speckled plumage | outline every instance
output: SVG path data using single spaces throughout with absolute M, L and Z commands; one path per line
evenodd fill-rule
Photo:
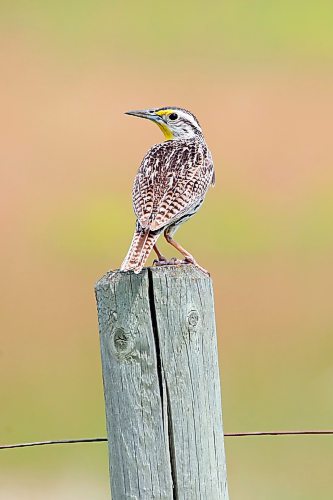
M 181 138 L 170 140 L 154 145 L 146 154 L 140 166 L 134 181 L 133 192 L 133 206 L 137 219 L 135 233 L 128 253 L 122 265 L 121 270 L 127 270 L 132 269 L 136 272 L 140 272 L 154 245 L 159 235 L 166 230 L 169 235 L 173 234 L 178 226 L 194 214 L 201 205 L 208 189 L 214 182 L 214 169 L 211 154 L 207 147 L 197 120 L 193 117 L 190 124 L 184 126 L 193 127 L 193 136 L 188 138 Z

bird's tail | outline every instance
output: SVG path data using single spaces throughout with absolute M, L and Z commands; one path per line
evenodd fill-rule
M 141 271 L 156 241 L 159 235 L 160 234 L 153 234 L 148 231 L 142 232 L 136 230 L 133 237 L 131 244 L 126 257 L 123 262 L 120 269 L 122 271 L 134 270 L 136 274 Z

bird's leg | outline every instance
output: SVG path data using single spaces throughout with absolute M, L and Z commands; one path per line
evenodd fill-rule
M 158 248 L 156 244 L 153 247 L 154 250 L 157 255 L 158 258 L 153 261 L 153 265 L 164 265 L 168 263 L 167 259 L 162 255 Z
M 182 261 L 182 263 L 187 264 L 192 264 L 194 265 L 205 273 L 209 275 L 209 272 L 198 264 L 192 255 L 178 243 L 173 239 L 171 235 L 168 231 L 168 229 L 167 228 L 164 232 L 164 236 L 167 242 L 170 244 L 180 252 L 184 257 L 184 261 Z

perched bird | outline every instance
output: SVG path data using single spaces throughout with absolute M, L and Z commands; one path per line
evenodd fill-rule
M 197 263 L 193 256 L 172 238 L 179 225 L 194 215 L 201 206 L 209 187 L 215 183 L 214 167 L 211 154 L 206 144 L 199 122 L 192 113 L 184 109 L 176 107 L 164 107 L 153 109 L 127 112 L 126 114 L 148 119 L 156 123 L 164 134 L 166 140 L 153 146 L 144 157 L 135 178 L 133 188 L 133 207 L 137 218 L 135 230 L 131 245 L 121 267 L 120 271 L 134 270 L 135 274 L 141 271 L 152 249 L 156 252 L 158 259 L 153 262 L 157 265 L 192 263 L 204 271 Z M 167 260 L 159 251 L 156 244 L 158 238 L 163 232 L 166 240 L 183 255 L 184 260 L 180 261 L 176 259 Z

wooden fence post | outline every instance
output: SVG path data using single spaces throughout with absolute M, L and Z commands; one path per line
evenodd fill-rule
M 97 283 L 96 288 L 109 448 L 109 458 L 112 500 L 228 500 L 217 351 L 213 295 L 211 279 L 192 265 L 147 268 L 137 275 L 132 272 L 110 272 Z

